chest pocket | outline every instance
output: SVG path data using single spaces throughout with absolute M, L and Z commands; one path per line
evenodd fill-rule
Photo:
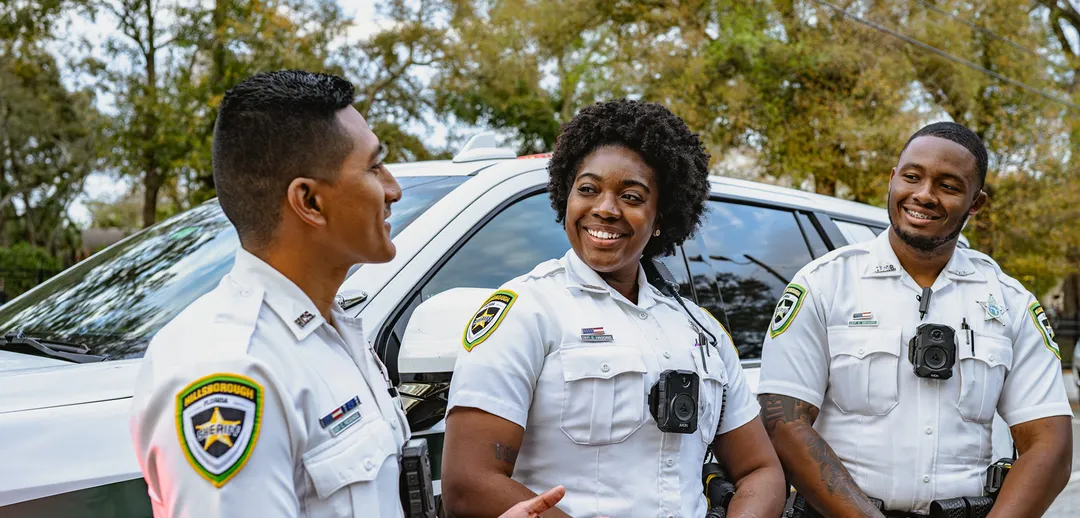
M 720 418 L 723 412 L 724 396 L 728 382 L 725 367 L 718 351 L 710 346 L 705 346 L 710 348 L 709 353 L 702 359 L 701 348 L 697 346 L 691 346 L 689 350 L 694 362 L 695 368 L 701 380 L 699 395 L 699 409 L 698 430 L 703 441 L 707 444 L 712 443 L 720 424 Z
M 561 417 L 561 429 L 574 443 L 589 445 L 605 445 L 624 441 L 644 423 L 646 402 L 645 391 L 645 364 L 640 352 L 634 347 L 613 345 L 565 344 L 560 349 L 564 380 L 564 387 Z
M 330 440 L 317 446 L 303 455 L 303 464 L 320 501 L 312 506 L 312 516 L 332 515 L 377 516 L 397 516 L 390 506 L 397 505 L 399 510 L 397 449 L 391 428 L 385 420 L 375 418 L 361 424 L 352 433 Z
M 993 418 L 1006 375 L 1012 364 L 1012 343 L 1006 336 L 975 332 L 974 355 L 970 345 L 958 336 L 958 357 L 960 384 L 960 391 L 957 407 L 963 419 L 970 422 L 989 423 Z
M 842 412 L 878 416 L 887 414 L 898 404 L 898 364 L 901 354 L 901 328 L 891 326 L 872 328 L 853 328 L 836 326 L 828 328 L 828 335 L 830 354 L 829 395 Z

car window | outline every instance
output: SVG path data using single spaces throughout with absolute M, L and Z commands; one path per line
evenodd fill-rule
M 761 348 L 775 305 L 787 284 L 800 268 L 812 260 L 810 250 L 798 224 L 795 213 L 791 211 L 714 200 L 708 203 L 708 210 L 702 226 L 691 243 L 684 245 L 695 279 L 695 285 L 715 286 L 723 299 L 734 342 L 743 360 L 760 358 Z M 715 301 L 720 297 L 704 297 L 698 288 L 700 304 L 716 316 L 720 310 Z
M 114 359 L 140 357 L 154 334 L 194 300 L 213 289 L 230 269 L 239 243 L 235 230 L 221 210 L 216 200 L 212 200 L 152 227 L 66 270 L 23 296 L 0 307 L 0 334 L 21 331 L 30 336 L 88 345 L 91 354 L 103 355 Z M 409 225 L 416 217 L 468 177 L 405 177 L 398 179 L 404 193 L 402 200 L 394 205 L 391 218 L 392 237 Z
M 497 288 L 506 281 L 529 272 L 538 264 L 549 259 L 562 257 L 570 247 L 563 226 L 555 221 L 555 214 L 551 207 L 547 192 L 529 196 L 505 208 L 483 226 L 465 242 L 421 289 L 423 301 L 440 292 L 456 287 Z
M 875 232 L 875 229 L 863 224 L 855 223 L 834 219 L 834 221 L 849 244 L 855 244 L 873 240 L 881 231 Z
M 146 484 L 142 478 L 130 480 L 51 496 L 10 505 L 0 509 L 0 514 L 5 518 L 28 518 L 51 517 L 74 518 L 151 518 L 153 514 Z
M 811 250 L 812 256 L 815 258 L 820 257 L 828 253 L 829 249 L 812 219 L 808 214 L 801 212 L 796 212 L 796 218 Z

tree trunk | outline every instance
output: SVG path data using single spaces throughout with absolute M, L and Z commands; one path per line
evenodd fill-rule
M 144 0 L 143 5 L 146 11 L 147 27 L 147 41 L 145 59 L 146 84 L 145 89 L 147 98 L 144 108 L 144 135 L 143 164 L 145 172 L 144 181 L 144 193 L 143 224 L 144 228 L 153 225 L 156 221 L 156 211 L 158 194 L 163 182 L 163 178 L 159 166 L 159 162 L 154 145 L 158 131 L 159 122 L 157 117 L 156 108 L 158 104 L 156 82 L 156 31 L 153 6 L 153 0 Z

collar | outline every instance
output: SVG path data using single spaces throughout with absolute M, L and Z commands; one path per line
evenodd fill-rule
M 309 297 L 294 283 L 273 267 L 241 247 L 237 251 L 233 268 L 228 276 L 243 289 L 260 289 L 264 292 L 263 300 L 282 320 L 293 333 L 298 341 L 304 339 L 326 322 Z
M 890 277 L 901 276 L 903 270 L 889 240 L 888 234 L 892 229 L 886 229 L 869 244 L 870 260 L 866 265 L 863 272 L 863 278 Z M 985 276 L 979 271 L 963 249 L 956 248 L 941 275 L 952 281 L 971 282 L 986 282 Z
M 629 305 L 644 309 L 648 309 L 660 302 L 675 304 L 664 296 L 654 287 L 647 282 L 643 268 L 638 265 L 638 304 L 633 304 L 601 278 L 598 273 L 582 261 L 573 249 L 569 249 L 560 261 L 567 271 L 567 289 L 608 295 Z
M 901 276 L 903 269 L 889 241 L 888 234 L 891 230 L 887 229 L 877 236 L 874 240 L 870 242 L 868 247 L 870 260 L 866 264 L 863 273 L 863 278 L 896 277 Z

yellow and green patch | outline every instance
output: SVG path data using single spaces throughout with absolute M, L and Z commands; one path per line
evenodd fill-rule
M 241 470 L 249 458 L 257 442 L 262 415 L 263 389 L 259 383 L 247 377 L 236 374 L 218 373 L 198 379 L 181 390 L 176 397 L 176 422 L 178 438 L 189 464 L 204 478 L 216 487 L 222 487 Z
M 1036 301 L 1029 306 L 1028 312 L 1040 333 L 1043 339 L 1045 345 L 1060 361 L 1060 351 L 1053 340 L 1054 336 L 1054 332 L 1050 324 L 1048 317 L 1045 312 L 1040 303 Z
M 786 287 L 776 307 L 770 326 L 770 335 L 773 339 L 779 336 L 788 329 L 800 310 L 807 289 L 799 285 L 792 283 Z
M 487 299 L 476 313 L 466 328 L 463 337 L 463 346 L 469 352 L 489 337 L 501 323 L 518 296 L 515 292 L 508 290 L 498 290 Z

